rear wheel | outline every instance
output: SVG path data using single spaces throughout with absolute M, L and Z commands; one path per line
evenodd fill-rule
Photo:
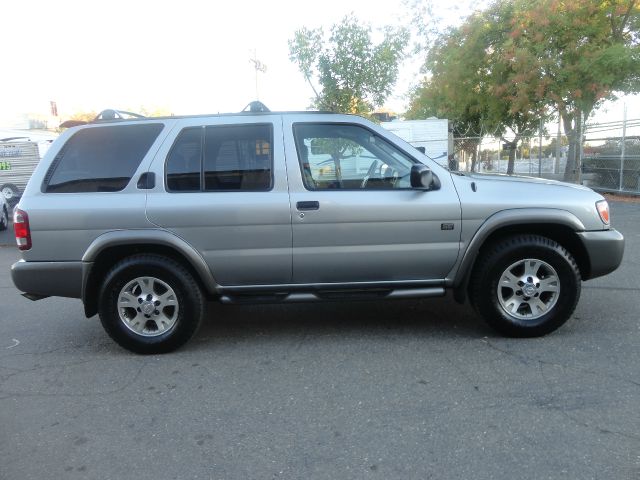
M 196 331 L 204 317 L 205 303 L 200 287 L 191 274 L 179 263 L 169 258 L 158 255 L 135 255 L 120 261 L 106 276 L 99 293 L 99 313 L 102 324 L 106 331 L 119 345 L 133 352 L 145 354 L 165 353 L 175 350 L 188 341 Z
M 536 235 L 519 235 L 506 238 L 482 253 L 482 258 L 474 270 L 471 281 L 471 300 L 475 308 L 488 324 L 503 334 L 515 337 L 532 337 L 544 335 L 557 329 L 569 319 L 575 308 L 580 297 L 581 285 L 580 273 L 575 261 L 569 252 L 555 241 Z

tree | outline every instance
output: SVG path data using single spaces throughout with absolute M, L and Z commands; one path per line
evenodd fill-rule
M 514 74 L 511 63 L 504 53 L 508 39 L 503 25 L 511 22 L 514 11 L 510 2 L 498 2 L 486 10 L 469 16 L 461 26 L 448 29 L 436 36 L 429 51 L 424 68 L 428 75 L 423 85 L 413 92 L 407 118 L 418 118 L 428 112 L 449 118 L 454 126 L 454 135 L 467 136 L 470 132 L 475 138 L 466 139 L 462 144 L 463 148 L 471 153 L 471 170 L 475 170 L 478 146 L 482 137 L 489 133 L 500 136 L 510 147 L 507 173 L 513 173 L 516 149 L 520 140 L 538 128 L 540 118 L 545 115 L 544 105 L 532 95 L 525 99 L 521 94 L 515 103 L 517 84 L 509 82 Z
M 522 95 L 534 94 L 556 110 L 563 121 L 565 133 L 569 139 L 569 149 L 565 180 L 579 180 L 580 171 L 579 154 L 583 133 L 583 125 L 592 113 L 606 100 L 614 99 L 621 93 L 631 93 L 640 91 L 640 52 L 639 45 L 640 9 L 636 0 L 536 0 L 518 0 L 513 2 L 516 13 L 508 27 L 511 42 L 507 46 L 507 53 L 515 74 L 511 79 L 512 84 L 519 83 L 515 102 Z
M 535 130 L 536 119 L 553 110 L 561 117 L 570 146 L 565 174 L 565 180 L 578 180 L 580 171 L 579 156 L 584 122 L 606 100 L 613 99 L 621 93 L 640 92 L 640 9 L 636 0 L 497 0 L 486 9 L 467 18 L 463 26 L 440 33 L 428 55 L 426 67 L 432 76 L 425 85 L 436 89 L 438 78 L 452 73 L 447 97 L 450 103 L 463 105 L 450 110 L 454 120 L 464 119 L 464 108 L 476 109 L 484 121 L 501 133 L 506 128 L 512 130 L 516 139 Z M 467 67 L 454 65 L 450 62 L 433 62 L 442 57 L 446 59 L 460 47 L 480 56 L 483 61 L 460 52 L 453 56 L 471 62 Z
M 352 14 L 331 28 L 331 33 L 327 41 L 322 29 L 309 29 L 305 27 L 295 32 L 294 38 L 289 41 L 290 60 L 296 63 L 315 94 L 313 106 L 321 110 L 368 115 L 374 108 L 382 105 L 390 93 L 397 78 L 399 64 L 404 57 L 404 51 L 409 39 L 409 33 L 404 29 L 395 29 L 387 26 L 383 32 L 384 39 L 378 44 L 373 43 L 370 26 L 363 26 Z
M 471 170 L 475 171 L 479 141 L 486 132 L 484 119 L 486 112 L 483 95 L 477 79 L 470 72 L 478 71 L 480 67 L 478 60 L 482 53 L 477 50 L 478 44 L 466 43 L 462 29 L 450 29 L 445 34 L 438 37 L 428 55 L 425 67 L 430 73 L 423 83 L 411 92 L 409 109 L 405 114 L 406 119 L 422 119 L 434 116 L 442 118 L 448 118 L 453 128 L 454 137 L 463 139 L 457 143 L 461 149 L 471 155 Z

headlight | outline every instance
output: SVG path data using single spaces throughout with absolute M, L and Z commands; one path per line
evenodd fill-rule
M 597 202 L 596 203 L 596 207 L 598 212 L 601 219 L 604 224 L 609 225 L 610 223 L 610 215 L 608 202 L 606 200 L 602 200 Z

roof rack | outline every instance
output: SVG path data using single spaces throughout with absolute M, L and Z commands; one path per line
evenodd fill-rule
M 263 113 L 270 112 L 270 109 L 263 103 L 257 100 L 249 103 L 241 112 L 242 113 Z
M 93 120 L 93 122 L 105 121 L 109 121 L 117 119 L 126 120 L 125 115 L 131 117 L 139 119 L 146 118 L 145 116 L 138 114 L 122 110 L 106 109 L 99 113 Z
M 248 103 L 242 111 L 237 112 L 211 114 L 181 115 L 162 116 L 154 117 L 146 117 L 142 115 L 122 110 L 108 109 L 101 111 L 92 121 L 74 120 L 68 120 L 60 124 L 60 128 L 69 128 L 89 124 L 114 122 L 121 121 L 142 120 L 146 119 L 153 120 L 159 120 L 189 118 L 209 117 L 213 116 L 217 117 L 232 116 L 242 114 L 269 114 L 273 113 L 280 114 L 288 113 L 303 114 L 330 114 L 334 112 L 317 110 L 315 111 L 279 111 L 273 112 L 262 102 L 257 100 Z
M 131 112 L 122 110 L 106 109 L 102 111 L 90 122 L 82 120 L 68 120 L 60 124 L 60 128 L 67 128 L 94 123 L 111 121 L 116 120 L 126 120 L 130 118 L 141 119 L 147 118 L 145 116 Z

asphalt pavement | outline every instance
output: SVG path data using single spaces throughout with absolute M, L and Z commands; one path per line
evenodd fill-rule
M 208 320 L 195 338 L 178 352 L 162 356 L 136 356 L 116 346 L 103 331 L 97 318 L 85 319 L 80 301 L 69 299 L 47 299 L 35 302 L 22 298 L 12 284 L 8 268 L 19 256 L 14 247 L 0 247 L 0 479 L 540 479 L 640 479 L 640 204 L 611 203 L 614 225 L 626 235 L 627 245 L 623 266 L 610 276 L 583 283 L 582 298 L 572 319 L 560 330 L 544 338 L 522 340 L 499 338 L 466 307 L 457 305 L 450 297 L 432 300 L 253 306 L 210 305 Z

